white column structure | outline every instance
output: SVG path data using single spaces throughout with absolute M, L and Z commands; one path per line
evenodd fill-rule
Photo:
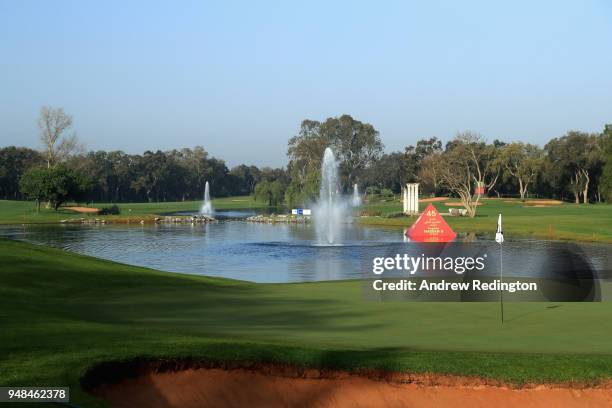
M 410 215 L 416 215 L 419 213 L 418 192 L 419 183 L 407 183 L 405 188 L 403 190 L 403 210 L 405 214 Z

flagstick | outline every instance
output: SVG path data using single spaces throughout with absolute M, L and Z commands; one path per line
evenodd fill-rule
M 502 285 L 503 281 L 503 246 L 500 242 L 500 296 L 501 316 L 501 322 L 503 326 L 504 320 L 504 316 L 503 295 L 503 289 Z
M 499 243 L 500 247 L 500 281 L 499 279 L 500 287 L 500 300 L 501 318 L 501 322 L 503 326 L 504 320 L 503 293 L 503 243 L 504 241 L 502 223 L 502 217 L 501 212 L 498 217 L 497 228 L 495 237 L 495 241 Z

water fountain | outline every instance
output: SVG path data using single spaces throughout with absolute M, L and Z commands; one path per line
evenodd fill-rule
M 355 183 L 353 187 L 353 191 L 352 204 L 353 207 L 359 207 L 361 204 L 361 198 L 359 194 L 358 185 Z
M 321 169 L 321 181 L 319 199 L 314 207 L 313 218 L 316 230 L 318 244 L 323 245 L 329 245 L 341 243 L 342 233 L 341 224 L 347 217 L 347 204 L 340 193 L 339 188 L 338 165 L 333 150 L 329 147 L 325 149 Z
M 209 182 L 208 181 L 205 183 L 204 202 L 200 210 L 200 214 L 212 217 L 214 215 L 214 211 L 210 198 L 209 186 Z

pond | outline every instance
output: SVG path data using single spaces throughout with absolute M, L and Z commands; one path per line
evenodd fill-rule
M 169 224 L 135 226 L 119 225 L 33 225 L 0 227 L 0 236 L 58 248 L 109 260 L 167 271 L 214 276 L 258 282 L 296 282 L 353 279 L 361 277 L 373 256 L 392 256 L 396 253 L 410 252 L 411 245 L 406 243 L 402 229 L 374 228 L 347 223 L 343 227 L 343 242 L 339 245 L 318 245 L 313 225 L 277 224 L 258 224 L 245 222 L 243 218 L 253 213 L 233 211 L 219 214 L 220 223 L 199 225 Z M 504 246 L 504 265 L 509 275 L 536 276 L 541 272 L 542 262 L 549 260 L 569 244 L 527 239 L 508 239 Z M 574 250 L 582 252 L 595 269 L 603 273 L 611 269 L 610 245 L 576 244 Z M 489 237 L 461 236 L 457 239 L 467 244 L 462 251 L 499 253 L 498 245 Z M 422 248 L 414 247 L 412 252 L 421 252 Z

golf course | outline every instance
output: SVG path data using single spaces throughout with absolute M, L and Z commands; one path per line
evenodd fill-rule
M 90 394 L 82 382 L 91 370 L 103 363 L 140 361 L 209 364 L 274 364 L 294 367 L 356 371 L 374 369 L 394 372 L 431 373 L 482 378 L 514 386 L 537 383 L 575 383 L 593 386 L 612 377 L 612 325 L 608 323 L 612 308 L 609 303 L 511 303 L 506 306 L 505 324 L 499 324 L 499 303 L 436 303 L 363 301 L 361 282 L 356 280 L 306 283 L 267 284 L 166 272 L 116 263 L 61 250 L 10 240 L 0 239 L 0 311 L 3 340 L 0 344 L 0 383 L 6 386 L 30 384 L 71 387 L 71 403 L 80 406 L 105 406 L 105 401 Z M 501 210 L 506 218 L 506 236 L 555 234 L 550 238 L 611 242 L 612 211 L 609 205 L 578 206 L 570 204 L 528 208 L 520 201 L 485 200 L 476 218 L 445 217 L 457 231 L 494 232 L 496 216 Z M 26 223 L 52 223 L 76 214 L 44 209 L 37 215 L 31 203 L 0 201 L 0 223 L 19 223 L 21 215 Z M 415 217 L 386 217 L 402 208 L 398 202 L 364 204 L 363 209 L 378 214 L 360 218 L 361 223 L 400 230 L 414 222 Z M 197 208 L 198 202 L 147 204 L 121 204 L 122 215 L 130 207 L 133 219 Z M 254 208 L 260 205 L 246 196 L 215 200 L 216 209 Z M 445 211 L 444 202 L 435 202 L 440 211 Z
M 84 217 L 105 219 L 110 222 L 138 222 L 142 220 L 150 221 L 156 216 L 172 213 L 183 212 L 196 212 L 203 203 L 200 201 L 136 203 L 122 203 L 116 204 L 121 214 L 100 216 L 89 214 L 83 214 L 60 207 L 57 211 L 51 208 L 42 208 L 38 212 L 33 202 L 0 200 L 0 224 L 26 224 L 57 223 L 63 220 L 77 220 Z M 254 200 L 252 196 L 221 197 L 212 201 L 219 208 L 227 210 L 240 209 L 260 209 L 266 207 L 266 203 Z M 116 205 L 111 203 L 97 203 L 89 207 L 99 209 L 106 208 Z M 74 203 L 74 206 L 83 206 L 82 203 Z
M 463 217 L 445 217 L 450 226 L 458 232 L 491 234 L 495 227 L 495 219 L 501 212 L 509 221 L 505 231 L 511 234 L 557 240 L 567 240 L 612 243 L 612 206 L 608 204 L 576 205 L 548 200 L 532 200 L 527 204 L 519 199 L 482 199 L 475 218 Z M 57 211 L 42 207 L 39 213 L 32 202 L 0 200 L 0 224 L 23 224 L 56 223 L 62 221 L 99 218 L 111 222 L 125 223 L 129 221 L 136 223 L 142 220 L 149 222 L 157 216 L 180 212 L 196 212 L 202 201 L 144 203 L 123 203 L 117 204 L 121 214 L 115 215 L 101 215 L 81 214 L 61 208 Z M 401 215 L 402 203 L 397 199 L 386 201 L 376 201 L 364 204 L 359 222 L 364 225 L 372 225 L 384 227 L 409 227 L 417 218 Z M 214 208 L 225 210 L 266 209 L 266 203 L 254 200 L 252 196 L 237 196 L 213 199 Z M 457 200 L 431 202 L 442 213 L 447 213 L 449 209 L 459 204 Z M 104 208 L 114 205 L 107 203 L 96 203 L 93 208 Z

